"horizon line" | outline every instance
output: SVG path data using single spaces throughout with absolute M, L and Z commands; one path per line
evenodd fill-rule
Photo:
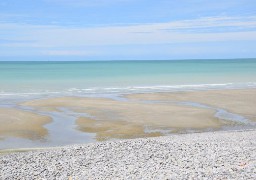
M 124 61 L 184 61 L 197 60 L 201 61 L 206 60 L 239 60 L 243 59 L 247 60 L 251 60 L 255 59 L 256 61 L 256 57 L 252 58 L 202 58 L 196 59 L 198 58 L 186 59 L 161 59 L 157 60 L 151 59 L 143 59 L 131 60 L 127 59 L 123 60 L 99 60 L 101 59 L 95 60 L 0 60 L 0 62 L 108 62 L 119 61 L 117 62 Z

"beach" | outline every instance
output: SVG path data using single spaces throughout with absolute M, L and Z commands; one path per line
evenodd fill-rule
M 3 0 L 0 3 L 0 180 L 54 180 L 84 180 L 99 179 L 114 180 L 125 179 L 216 180 L 256 180 L 256 24 L 255 3 L 251 0 L 223 1 L 194 1 L 180 0 L 176 1 L 94 0 L 41 0 L 37 1 Z
M 48 147 L 66 145 L 75 140 L 76 143 L 83 143 L 87 139 L 92 142 L 119 139 L 165 136 L 178 133 L 201 132 L 210 131 L 251 129 L 256 127 L 256 113 L 254 107 L 256 103 L 256 89 L 250 89 L 213 90 L 201 91 L 190 91 L 176 92 L 127 94 L 121 95 L 115 98 L 91 97 L 80 97 L 76 96 L 45 98 L 38 98 L 18 103 L 15 108 L 0 108 L 2 123 L 9 123 L 1 129 L 0 134 L 2 145 L 6 142 L 6 148 L 1 149 Z M 24 142 L 23 146 L 13 146 L 12 138 L 18 138 L 20 142 Z M 10 114 L 16 114 L 15 117 Z M 27 142 L 31 143 L 25 146 Z M 58 144 L 61 140 L 62 144 Z
M 79 130 L 86 132 L 95 132 L 100 139 L 109 138 L 126 138 L 134 136 L 135 137 L 157 135 L 162 135 L 161 131 L 169 128 L 175 130 L 186 128 L 198 129 L 209 128 L 217 128 L 224 124 L 214 117 L 214 111 L 202 109 L 195 107 L 190 107 L 172 104 L 149 104 L 141 102 L 127 101 L 118 101 L 109 99 L 93 98 L 63 97 L 65 98 L 57 98 L 32 101 L 23 103 L 22 105 L 44 110 L 49 107 L 48 111 L 55 111 L 63 107 L 78 113 L 86 113 L 88 117 L 79 117 L 76 121 Z M 145 127 L 151 128 L 152 132 L 146 132 Z M 204 117 L 204 121 L 200 120 Z
M 21 178 L 28 179 L 256 179 L 256 133 L 254 129 L 250 131 L 209 132 L 166 136 L 167 137 L 144 138 L 140 139 L 108 141 L 99 143 L 93 143 L 81 145 L 75 145 L 50 149 L 8 154 L 0 156 L 0 179 L 17 179 Z
M 123 101 L 104 98 L 92 98 L 70 97 L 66 97 L 47 99 L 29 101 L 21 104 L 23 106 L 27 106 L 46 111 L 57 111 L 64 107 L 77 113 L 85 113 L 85 115 L 78 117 L 76 121 L 77 129 L 84 132 L 91 132 L 96 133 L 97 140 L 105 140 L 113 138 L 123 138 L 159 136 L 164 134 L 164 129 L 167 134 L 173 132 L 181 132 L 188 129 L 198 131 L 208 129 L 217 130 L 224 126 L 247 125 L 255 126 L 256 114 L 254 106 L 256 103 L 256 89 L 240 90 L 216 90 L 185 92 L 165 93 L 135 94 L 123 96 Z M 217 115 L 222 110 L 222 116 Z M 234 116 L 230 118 L 231 114 Z
M 35 113 L 28 112 L 15 109 L 11 108 L 0 108 L 0 123 L 2 124 L 0 127 L 0 132 L 1 138 L 10 137 L 18 137 L 25 138 L 33 140 L 39 139 L 43 139 L 47 134 L 47 129 L 46 129 L 42 126 L 51 122 L 50 118 L 45 116 L 41 116 Z
M 256 113 L 255 109 L 256 99 L 256 89 L 236 89 L 238 90 L 206 91 L 188 92 L 166 93 L 144 94 L 129 95 L 128 98 L 135 99 L 155 101 L 163 101 L 190 102 L 194 102 L 210 106 L 214 108 L 221 108 L 233 113 L 239 114 L 245 117 L 255 121 L 256 119 Z
M 192 61 L 130 62 L 38 62 L 0 63 L 0 123 L 0 179 L 15 179 L 19 178 L 30 179 L 97 179 L 161 179 L 165 178 L 176 179 L 255 179 L 255 146 L 256 113 L 255 109 L 256 101 L 256 60 L 226 60 L 196 61 Z

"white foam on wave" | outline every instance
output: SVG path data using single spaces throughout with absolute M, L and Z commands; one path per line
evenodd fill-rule
M 192 84 L 170 85 L 165 85 L 143 86 L 130 86 L 122 87 L 124 86 L 117 87 L 119 86 L 111 87 L 98 87 L 78 88 L 74 87 L 58 91 L 42 90 L 41 91 L 35 90 L 36 91 L 31 90 L 28 92 L 17 92 L 1 91 L 0 93 L 0 97 L 9 96 L 30 96 L 43 95 L 41 96 L 48 95 L 76 95 L 97 94 L 103 94 L 114 93 L 118 94 L 127 93 L 133 93 L 154 92 L 166 92 L 183 91 L 204 90 L 225 89 L 233 89 L 252 88 L 256 88 L 256 82 L 248 82 L 244 83 L 226 83 L 204 84 Z

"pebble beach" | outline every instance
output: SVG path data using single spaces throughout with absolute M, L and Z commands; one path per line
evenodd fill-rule
M 99 179 L 256 179 L 256 130 L 247 130 L 245 131 L 226 131 L 186 134 L 180 134 L 162 137 L 145 138 L 126 140 L 118 140 L 53 148 L 42 150 L 34 150 L 26 152 L 20 152 L 4 154 L 0 155 L 0 179 Z

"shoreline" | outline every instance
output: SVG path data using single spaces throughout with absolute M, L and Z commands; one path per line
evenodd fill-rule
M 186 132 L 197 132 L 231 130 L 252 128 L 256 128 L 256 114 L 253 107 L 256 105 L 256 88 L 251 89 L 217 90 L 181 92 L 132 94 L 119 96 L 115 98 L 103 97 L 61 97 L 41 99 L 32 99 L 24 101 L 9 107 L 28 114 L 34 113 L 41 117 L 46 117 L 51 120 L 49 123 L 39 125 L 38 128 L 44 129 L 44 132 L 48 134 L 42 142 L 40 139 L 27 139 L 26 135 L 19 138 L 10 138 L 5 141 L 2 139 L 0 142 L 0 149 L 8 149 L 24 147 L 45 147 L 58 146 L 116 139 L 127 139 L 160 136 Z M 20 133 L 19 127 L 14 124 L 11 128 Z M 27 121 L 27 116 L 21 117 L 20 121 Z M 32 117 L 29 121 L 34 122 L 37 118 Z M 11 119 L 13 113 L 8 115 Z M 16 142 L 18 146 L 14 146 Z
M 154 137 L 147 137 L 128 139 L 114 139 L 103 141 L 98 141 L 86 143 L 73 144 L 69 145 L 56 146 L 44 147 L 26 148 L 22 148 L 4 149 L 0 149 L 0 157 L 4 155 L 8 155 L 16 153 L 37 152 L 35 151 L 48 151 L 69 147 L 83 145 L 89 145 L 101 143 L 110 142 L 114 142 L 134 140 L 136 141 L 138 139 L 146 139 L 150 138 L 151 139 L 164 137 L 168 137 L 177 136 L 198 134 L 211 133 L 224 133 L 229 132 L 227 133 L 246 132 L 255 131 L 256 134 L 256 129 L 252 128 L 251 129 L 247 129 L 231 130 L 223 130 L 209 131 L 205 131 L 199 132 L 201 131 L 189 132 L 175 133 L 167 135 L 160 136 Z
M 90 178 L 137 178 L 141 179 L 156 178 L 177 178 L 177 179 L 206 177 L 212 179 L 224 178 L 231 179 L 240 179 L 242 178 L 251 179 L 255 178 L 256 150 L 256 130 L 249 130 L 245 131 L 232 131 L 210 132 L 175 135 L 161 137 L 143 138 L 128 140 L 109 141 L 86 144 L 73 145 L 51 149 L 7 154 L 0 156 L 0 177 L 3 178 L 49 178 L 58 178 L 62 179 L 71 178 L 77 179 Z
M 195 102 L 204 105 L 211 106 L 215 108 L 221 108 L 229 111 L 235 113 L 241 114 L 243 115 L 254 114 L 252 120 L 256 119 L 256 114 L 252 106 L 256 104 L 256 88 L 245 88 L 241 89 L 223 89 L 219 90 L 187 91 L 169 92 L 149 93 L 143 93 L 131 94 L 124 96 L 132 100 L 156 101 L 190 102 Z

